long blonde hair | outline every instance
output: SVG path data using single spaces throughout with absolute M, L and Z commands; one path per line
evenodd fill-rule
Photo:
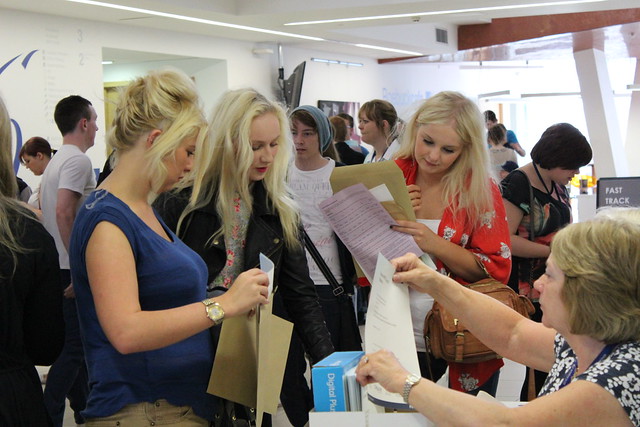
M 206 122 L 200 106 L 200 99 L 193 81 L 181 71 L 170 69 L 158 71 L 152 71 L 146 76 L 137 78 L 129 84 L 121 95 L 116 109 L 112 127 L 107 137 L 107 142 L 115 151 L 115 164 L 119 155 L 133 148 L 140 137 L 156 128 L 162 131 L 145 155 L 154 198 L 165 182 L 167 170 L 162 160 L 169 156 L 174 156 L 178 146 L 187 138 L 201 136 L 206 128 Z
M 20 205 L 16 198 L 17 186 L 16 178 L 12 166 L 12 153 L 11 146 L 12 138 L 10 118 L 2 98 L 0 98 L 0 248 L 3 252 L 7 251 L 11 255 L 13 262 L 13 272 L 17 266 L 17 253 L 25 253 L 28 251 L 19 243 L 19 238 L 14 231 L 16 225 L 11 222 L 16 220 L 16 215 L 20 220 L 27 219 L 35 220 L 35 218 L 27 209 Z
M 489 159 L 485 142 L 482 115 L 474 102 L 457 92 L 445 91 L 437 94 L 425 101 L 412 116 L 405 128 L 400 147 L 396 153 L 395 158 L 405 158 L 415 160 L 416 135 L 420 126 L 431 124 L 448 125 L 452 123 L 454 128 L 462 143 L 461 154 L 451 166 L 443 178 L 443 199 L 454 211 L 462 207 L 469 211 L 469 217 L 479 222 L 483 213 L 493 210 L 493 201 L 490 183 L 492 178 L 489 172 Z
M 253 89 L 246 88 L 226 92 L 213 110 L 210 121 L 207 138 L 201 141 L 197 148 L 193 189 L 189 205 L 183 212 L 178 224 L 179 229 L 184 218 L 191 212 L 212 203 L 215 196 L 215 206 L 222 223 L 221 227 L 211 238 L 223 234 L 229 235 L 234 216 L 233 199 L 238 195 L 248 208 L 252 209 L 253 201 L 249 174 L 254 156 L 250 135 L 251 125 L 254 119 L 265 114 L 275 114 L 280 126 L 279 147 L 272 166 L 268 170 L 263 180 L 270 208 L 279 215 L 284 232 L 284 240 L 288 247 L 299 245 L 298 232 L 299 214 L 286 183 L 286 175 L 292 151 L 292 144 L 287 117 L 282 107 L 276 103 L 269 100 Z

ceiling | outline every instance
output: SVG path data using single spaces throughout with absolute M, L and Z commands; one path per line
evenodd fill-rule
M 144 27 L 164 29 L 262 43 L 282 43 L 283 45 L 380 59 L 424 56 L 424 60 L 466 60 L 457 52 L 458 27 L 476 24 L 488 24 L 504 18 L 517 18 L 635 8 L 639 6 L 639 0 L 590 0 L 581 4 L 574 0 L 436 0 L 414 1 L 386 0 L 325 0 L 313 2 L 306 0 L 110 0 L 89 2 L 95 4 L 82 4 L 74 0 L 0 0 L 0 7 L 10 9 Z M 390 15 L 404 15 L 387 19 L 364 19 L 359 21 L 298 25 L 285 25 L 294 22 Z M 211 21 L 250 27 L 289 34 L 275 34 L 211 25 Z M 436 29 L 447 30 L 448 43 L 436 41 Z M 113 4 L 138 10 L 126 10 L 103 7 L 97 4 Z M 399 51 L 392 51 L 362 47 L 356 44 L 372 45 Z M 161 14 L 179 15 L 189 20 L 172 19 Z M 620 37 L 620 43 L 625 43 L 624 37 Z M 491 54 L 484 59 L 492 60 Z M 478 56 L 470 55 L 476 61 Z

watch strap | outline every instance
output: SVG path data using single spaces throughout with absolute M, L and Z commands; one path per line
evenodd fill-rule
M 406 377 L 402 395 L 404 402 L 408 404 L 409 402 L 409 395 L 413 387 L 420 382 L 421 378 L 421 377 L 418 376 L 413 374 L 410 374 Z

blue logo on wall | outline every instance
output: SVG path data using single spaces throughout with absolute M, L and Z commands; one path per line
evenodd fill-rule
M 20 164 L 20 151 L 22 147 L 22 134 L 20 126 L 17 121 L 11 118 L 11 122 L 13 125 L 15 130 L 16 136 L 16 147 L 13 167 L 14 169 L 14 173 L 17 174 Z
M 30 61 L 33 56 L 39 50 L 35 49 L 37 50 L 33 50 L 26 55 L 22 61 L 21 64 L 24 69 L 26 69 Z M 0 67 L 0 75 L 13 63 L 23 54 L 19 54 L 10 60 Z
M 432 92 L 427 90 L 423 92 L 419 90 L 413 91 L 400 91 L 390 90 L 386 88 L 383 88 L 383 99 L 388 101 L 393 104 L 396 108 L 408 106 L 418 101 L 421 101 L 429 98 L 432 94 Z
M 11 118 L 11 122 L 13 125 L 15 130 L 16 136 L 16 147 L 14 161 L 13 165 L 14 171 L 17 174 L 20 163 L 19 153 L 22 147 L 22 135 L 21 128 L 17 121 Z M 25 71 L 28 66 L 34 54 L 40 50 L 38 49 L 32 51 L 25 55 L 23 59 L 20 63 Z M 19 54 L 5 63 L 5 64 L 0 67 L 0 75 L 19 58 L 24 54 Z

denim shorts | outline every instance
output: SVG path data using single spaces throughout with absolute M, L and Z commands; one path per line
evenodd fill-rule
M 153 403 L 145 402 L 128 405 L 113 415 L 107 417 L 86 419 L 86 427 L 141 427 L 154 426 L 177 425 L 188 427 L 209 427 L 209 422 L 195 414 L 190 406 L 175 406 L 169 403 L 165 399 L 161 399 Z

